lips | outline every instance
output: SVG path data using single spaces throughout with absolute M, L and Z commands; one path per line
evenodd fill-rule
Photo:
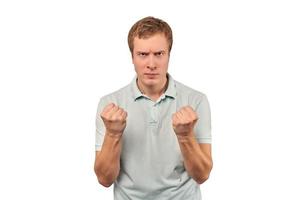
M 145 73 L 145 75 L 154 76 L 155 75 L 159 75 L 156 73 Z
M 144 73 L 145 78 L 150 79 L 157 79 L 157 75 L 159 74 L 156 73 Z

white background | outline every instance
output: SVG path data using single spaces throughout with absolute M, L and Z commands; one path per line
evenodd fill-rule
M 209 99 L 212 115 L 213 151 L 214 167 L 209 180 L 201 186 L 204 200 L 228 199 L 232 200 L 273 199 L 300 199 L 299 188 L 300 173 L 299 152 L 299 129 L 300 97 L 299 93 L 300 41 L 300 8 L 298 2 L 289 0 L 281 1 L 262 0 L 242 1 L 177 1 L 87 1 L 62 0 L 42 1 L 4 1 L 0 3 L 0 184 L 0 199 L 113 199 L 112 188 L 105 188 L 99 185 L 93 171 L 94 154 L 95 120 L 97 105 L 100 97 L 124 86 L 132 80 L 134 72 L 127 43 L 127 34 L 133 23 L 141 18 L 149 15 L 161 18 L 170 24 L 174 33 L 174 43 L 169 67 L 169 71 L 176 80 L 205 93 Z

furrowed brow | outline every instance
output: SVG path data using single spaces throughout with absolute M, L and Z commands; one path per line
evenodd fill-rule
M 139 51 L 137 51 L 137 54 L 142 54 L 149 55 L 149 52 Z
M 154 54 L 164 54 L 166 52 L 163 50 L 159 50 L 161 51 L 154 52 Z

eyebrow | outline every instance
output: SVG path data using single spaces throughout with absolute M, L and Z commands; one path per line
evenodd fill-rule
M 154 52 L 154 54 L 162 53 L 166 53 L 165 52 L 164 50 L 159 50 L 161 51 Z
M 143 54 L 141 53 L 148 55 L 150 54 L 150 52 L 142 51 L 137 51 L 137 54 Z M 154 54 L 163 53 L 165 53 L 165 50 L 162 50 L 154 52 Z
M 143 54 L 141 53 L 148 55 L 149 53 L 150 52 L 138 51 L 137 50 L 137 54 Z

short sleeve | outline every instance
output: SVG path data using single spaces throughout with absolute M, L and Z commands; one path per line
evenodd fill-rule
M 98 106 L 96 116 L 96 125 L 95 142 L 95 149 L 96 151 L 100 151 L 104 140 L 105 132 L 106 131 L 105 126 L 101 117 L 101 113 L 104 107 L 105 107 L 105 103 L 103 99 L 104 98 L 101 98 L 98 104 Z
M 195 135 L 198 142 L 199 143 L 211 143 L 211 115 L 209 103 L 207 98 L 205 94 L 203 94 L 201 100 L 197 106 L 195 111 L 196 111 L 198 118 L 198 119 L 195 126 Z

